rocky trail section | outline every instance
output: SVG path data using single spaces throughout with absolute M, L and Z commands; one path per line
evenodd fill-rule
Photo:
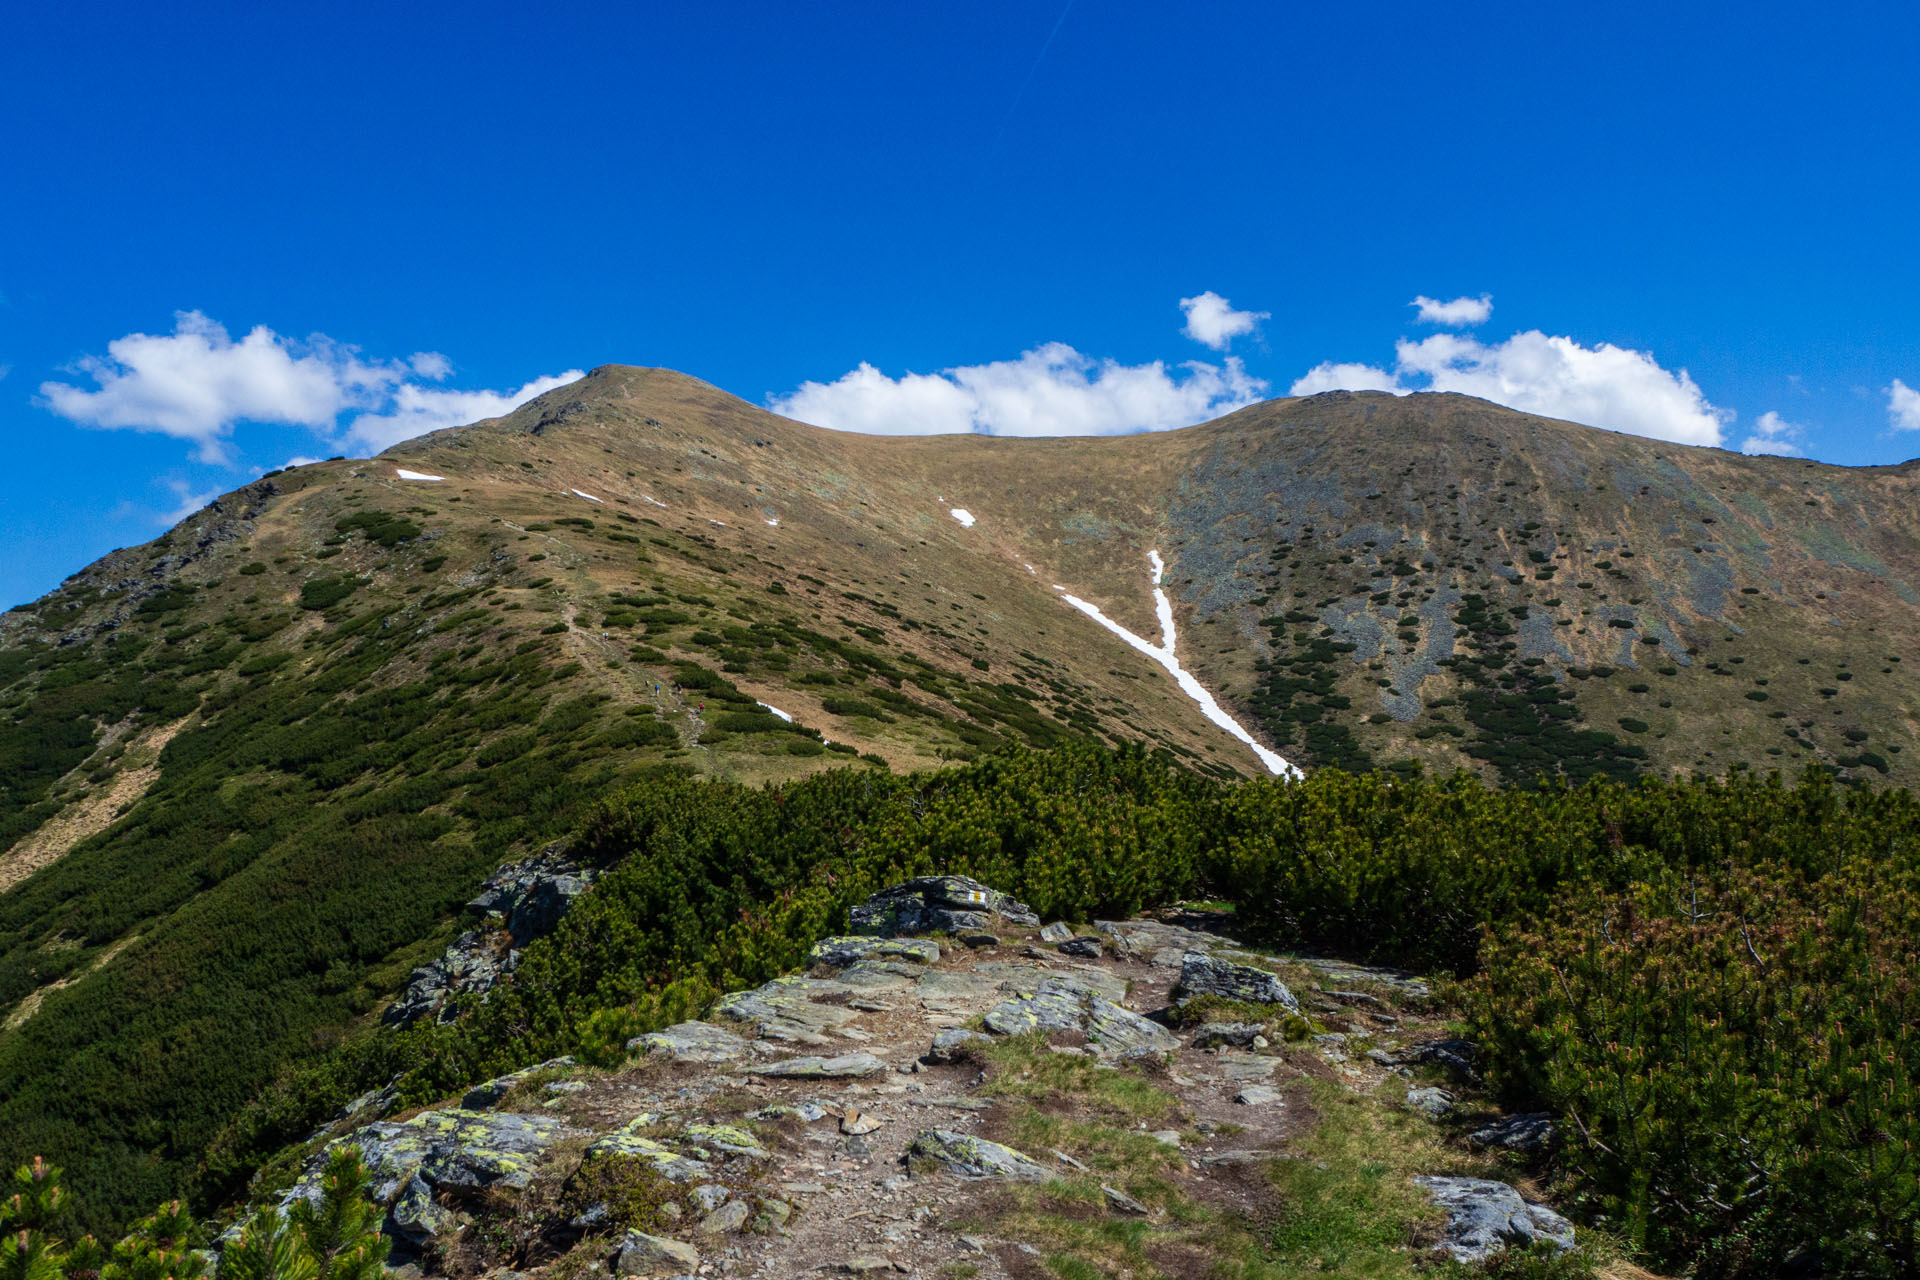
M 1207 1274 L 1213 1266 L 1177 1264 L 1223 1247 L 1263 1248 L 1261 1231 L 1290 1212 L 1273 1164 L 1313 1160 L 1312 1134 L 1328 1109 L 1362 1104 L 1401 1129 L 1417 1125 L 1429 1160 L 1394 1175 L 1409 1206 L 1408 1248 L 1423 1256 L 1482 1259 L 1511 1241 L 1571 1242 L 1572 1227 L 1501 1180 L 1456 1175 L 1497 1172 L 1458 1135 L 1441 1157 L 1440 1136 L 1467 1082 L 1472 1047 L 1437 1038 L 1431 993 L 1412 975 L 1333 962 L 1262 956 L 1209 929 L 1224 919 L 1196 913 L 1045 927 L 1023 905 L 963 877 L 933 877 L 893 887 L 852 912 L 851 933 L 817 943 L 807 969 L 722 998 L 707 1017 L 636 1037 L 624 1068 L 605 1072 L 557 1058 L 471 1089 L 461 1100 L 335 1133 L 362 1151 L 404 1275 L 615 1274 L 763 1276 L 878 1272 L 1039 1280 L 1043 1258 L 1092 1247 L 1096 1268 L 1114 1275 L 1131 1269 L 1086 1243 L 1088 1222 L 1139 1220 L 1145 1231 L 1127 1236 L 1147 1273 Z M 1481 1117 L 1471 1127 L 1483 1147 L 1537 1145 L 1541 1117 Z M 1419 1108 L 1416 1072 L 1447 1081 L 1444 1106 Z M 286 1199 L 315 1194 L 320 1145 Z

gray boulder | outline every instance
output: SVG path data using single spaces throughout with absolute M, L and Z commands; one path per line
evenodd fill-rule
M 1181 975 L 1173 992 L 1180 1004 L 1207 995 L 1244 1003 L 1277 1005 L 1297 1014 L 1300 1007 L 1292 992 L 1272 973 L 1247 965 L 1216 959 L 1198 951 L 1188 951 L 1182 956 Z
M 1101 1057 L 1118 1057 L 1138 1053 L 1165 1053 L 1178 1047 L 1178 1039 L 1163 1027 L 1110 1001 L 1086 985 L 1065 977 L 1042 980 L 1034 994 L 1016 996 L 993 1007 L 982 1020 L 987 1030 L 997 1035 L 1013 1035 L 1036 1031 L 1063 1031 L 1084 1033 L 1092 1050 Z
M 908 1146 L 905 1158 L 909 1173 L 943 1170 L 963 1179 L 976 1180 L 999 1178 L 1021 1181 L 1045 1181 L 1053 1175 L 1048 1170 L 1015 1149 L 983 1139 L 946 1130 L 930 1129 L 919 1133 Z
M 1256 1038 L 1262 1034 L 1263 1028 L 1258 1024 L 1209 1022 L 1200 1025 L 1190 1045 L 1196 1049 L 1226 1047 L 1251 1048 Z
M 1542 1205 L 1526 1202 L 1513 1187 L 1497 1181 L 1469 1178 L 1422 1176 L 1414 1179 L 1449 1216 L 1441 1244 L 1435 1248 L 1466 1264 L 1480 1263 L 1510 1244 L 1529 1245 L 1544 1241 L 1565 1250 L 1574 1247 L 1574 1227 L 1563 1217 Z
M 699 1252 L 692 1246 L 680 1241 L 633 1231 L 625 1236 L 615 1254 L 614 1267 L 616 1273 L 624 1275 L 684 1275 L 696 1272 L 699 1266 Z
M 1405 1101 L 1407 1108 L 1437 1122 L 1452 1111 L 1454 1104 L 1454 1096 L 1446 1090 L 1434 1087 L 1409 1089 Z
M 907 935 L 987 930 L 997 921 L 1028 927 L 1039 926 L 1039 919 L 1022 903 L 964 876 L 936 876 L 917 878 L 888 888 L 870 897 L 867 902 L 849 910 L 849 932 L 859 935 L 890 938 Z
M 1072 928 L 1063 922 L 1055 922 L 1047 925 L 1040 931 L 1040 938 L 1044 941 L 1050 943 L 1058 943 L 1066 941 L 1074 936 Z
M 977 1031 L 961 1028 L 948 1028 L 940 1031 L 935 1035 L 927 1057 L 937 1063 L 950 1063 L 959 1055 L 969 1048 L 984 1046 L 992 1043 L 992 1037 Z
M 1095 937 L 1076 937 L 1060 943 L 1057 949 L 1061 954 L 1088 959 L 1100 959 L 1104 953 L 1100 940 Z

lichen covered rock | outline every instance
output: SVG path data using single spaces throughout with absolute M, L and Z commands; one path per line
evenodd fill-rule
M 705 1022 L 685 1022 L 637 1037 L 626 1044 L 628 1051 L 662 1056 L 673 1062 L 710 1064 L 738 1060 L 751 1052 L 745 1039 L 720 1027 Z
M 970 1180 L 1001 1178 L 1022 1181 L 1043 1181 L 1053 1176 L 1048 1170 L 1015 1149 L 983 1139 L 946 1130 L 930 1129 L 919 1133 L 907 1147 L 906 1163 L 910 1173 L 919 1174 L 939 1170 Z
M 809 954 L 809 963 L 844 969 L 866 960 L 893 960 L 925 965 L 937 963 L 940 957 L 939 944 L 930 939 L 889 937 L 843 936 L 825 939 L 814 945 Z

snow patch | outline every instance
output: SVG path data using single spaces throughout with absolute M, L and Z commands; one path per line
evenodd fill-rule
M 952 518 L 966 528 L 972 528 L 976 522 L 976 517 L 964 508 L 954 508 L 949 511 Z
M 667 505 L 649 496 L 643 496 L 643 500 L 651 504 L 665 509 Z
M 778 528 L 780 521 L 776 518 L 765 518 L 763 522 L 768 526 Z
M 1297 779 L 1303 776 L 1299 769 L 1277 754 L 1259 743 L 1221 707 L 1195 676 L 1180 665 L 1177 658 L 1177 638 L 1171 603 L 1160 585 L 1165 569 L 1160 553 L 1149 551 L 1156 614 L 1162 633 L 1160 645 L 1156 646 L 1105 616 L 1099 608 L 1070 594 L 1064 594 L 1062 599 L 1168 670 L 1178 685 L 1197 705 L 1206 718 L 1249 747 L 1272 774 Z
M 571 493 L 584 499 L 598 503 L 603 503 L 603 500 L 581 490 L 575 488 L 570 490 Z
M 445 480 L 443 476 L 417 472 L 402 468 L 396 468 L 396 478 L 409 481 L 438 482 Z
M 762 702 L 757 703 L 776 717 L 788 723 L 793 723 L 794 717 L 788 713 L 769 704 Z
M 1024 566 L 1029 573 L 1030 574 L 1036 574 L 1037 572 L 1031 564 L 1024 564 Z

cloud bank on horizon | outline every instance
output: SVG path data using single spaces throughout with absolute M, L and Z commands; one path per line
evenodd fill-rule
M 199 311 L 182 311 L 170 334 L 131 333 L 108 343 L 106 356 L 86 356 L 70 370 L 82 378 L 42 382 L 38 403 L 79 426 L 158 432 L 192 444 L 200 462 L 237 469 L 232 450 L 235 427 L 246 422 L 303 427 L 330 446 L 375 452 L 432 431 L 497 416 L 584 375 L 573 369 L 502 390 L 449 388 L 453 363 L 437 351 L 378 361 L 324 335 L 289 339 L 262 324 L 235 340 L 224 326 Z M 877 434 L 1109 435 L 1183 428 L 1258 402 L 1272 387 L 1227 350 L 1235 339 L 1259 339 L 1270 312 L 1236 308 L 1228 298 L 1208 290 L 1179 299 L 1183 336 L 1223 355 L 1219 362 L 1157 360 L 1132 365 L 1088 355 L 1063 342 L 1046 342 L 1010 359 L 891 377 L 866 361 L 833 381 L 811 381 L 766 401 L 773 411 L 817 426 Z M 1330 391 L 1458 391 L 1528 412 L 1683 444 L 1717 446 L 1726 442 L 1734 411 L 1711 403 L 1686 369 L 1665 369 L 1651 353 L 1527 329 L 1495 341 L 1471 334 L 1493 315 L 1492 296 L 1414 297 L 1415 322 L 1446 331 L 1397 341 L 1392 363 L 1322 362 L 1292 381 L 1287 394 L 1301 396 Z M 1800 455 L 1809 429 L 1770 410 L 1756 417 L 1736 446 L 1748 454 Z M 1896 377 L 1885 389 L 1888 423 L 1897 430 L 1920 430 L 1920 392 Z
M 72 371 L 93 381 L 92 388 L 51 380 L 40 384 L 40 403 L 58 415 L 84 427 L 158 432 L 192 443 L 201 462 L 233 466 L 230 445 L 236 424 L 247 422 L 303 427 L 329 442 L 376 451 L 427 432 L 503 414 L 534 397 L 583 376 L 579 369 L 538 379 L 507 392 L 432 387 L 451 376 L 453 366 L 445 355 L 424 351 L 403 359 L 367 362 L 355 348 L 318 334 L 301 341 L 287 338 L 261 324 L 236 341 L 223 325 L 196 310 L 177 312 L 172 334 L 130 333 L 109 343 L 106 356 L 81 358 Z M 342 416 L 353 414 L 341 432 Z

